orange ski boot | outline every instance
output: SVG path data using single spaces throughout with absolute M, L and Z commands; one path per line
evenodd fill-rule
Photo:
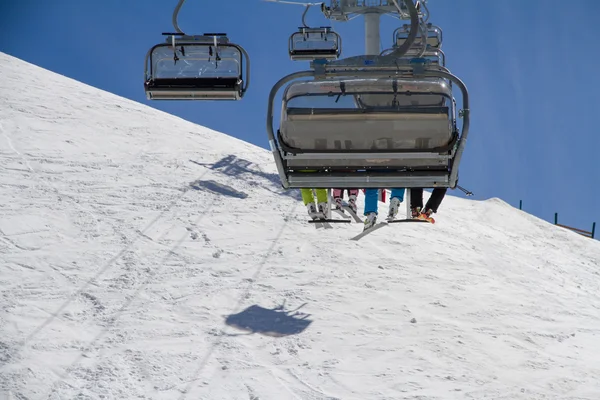
M 429 209 L 425 212 L 420 213 L 417 219 L 424 220 L 425 220 L 433 224 L 435 223 L 435 219 L 431 216 L 433 213 L 434 212 L 430 209 Z

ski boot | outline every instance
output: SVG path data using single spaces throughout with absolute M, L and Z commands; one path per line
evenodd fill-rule
M 433 224 L 434 222 L 435 224 L 435 219 L 432 217 L 430 216 L 433 214 L 433 210 L 431 209 L 427 209 L 427 211 L 423 213 L 420 213 L 418 217 L 417 218 L 421 220 L 425 220 Z
M 318 211 L 320 214 L 322 219 L 323 218 L 327 218 L 328 210 L 328 206 L 327 202 L 323 202 L 318 204 Z
M 309 216 L 314 220 L 318 219 L 320 216 L 315 204 L 314 203 L 310 203 L 306 205 Z
M 333 209 L 338 210 L 342 210 L 342 205 L 343 205 L 341 197 L 336 197 L 335 199 L 334 197 L 335 208 Z
M 372 227 L 376 224 L 377 218 L 377 213 L 373 212 L 369 212 L 365 217 L 364 223 L 364 227 L 363 231 L 364 231 Z
M 394 220 L 396 216 L 398 213 L 400 204 L 402 200 L 396 197 L 393 197 L 390 202 L 388 216 L 387 215 L 387 220 Z
M 421 213 L 421 207 L 411 207 L 411 218 L 414 219 L 418 219 L 418 218 Z
M 354 213 L 358 213 L 357 212 L 356 195 L 351 195 L 349 196 L 348 205 L 350 208 Z

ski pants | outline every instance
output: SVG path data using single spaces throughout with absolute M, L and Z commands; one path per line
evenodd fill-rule
M 431 195 L 426 204 L 425 210 L 431 209 L 435 213 L 438 209 L 447 191 L 447 188 L 434 188 Z M 411 208 L 415 208 L 419 207 L 423 210 L 423 188 L 410 188 L 411 202 Z
M 333 189 L 333 197 L 336 198 L 343 198 L 344 192 L 344 190 L 346 190 L 348 194 L 348 196 L 353 196 L 351 195 L 358 196 L 359 189 Z
M 303 188 L 301 190 L 302 199 L 304 203 L 304 205 L 306 205 L 310 203 L 314 203 L 314 200 L 313 189 Z M 317 203 L 327 203 L 328 201 L 327 193 L 326 189 L 315 189 L 317 197 Z
M 366 189 L 365 194 L 365 200 L 364 215 L 373 212 L 377 214 L 378 212 L 378 189 Z M 405 189 L 403 188 L 392 188 L 391 193 L 390 200 L 394 198 L 398 198 L 402 202 L 404 197 Z

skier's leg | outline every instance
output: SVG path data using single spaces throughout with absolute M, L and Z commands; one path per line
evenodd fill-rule
M 378 189 L 366 189 L 365 194 L 365 202 L 364 213 L 365 217 L 364 224 L 364 230 L 368 229 L 375 225 L 377 219 L 378 205 Z
M 427 202 L 425 209 L 428 214 L 430 210 L 434 213 L 436 213 L 447 191 L 447 188 L 434 188 L 430 197 Z
M 305 188 L 301 188 L 303 189 L 300 189 L 302 198 L 304 205 L 308 205 L 310 203 L 314 203 L 314 197 L 312 189 Z
M 328 211 L 327 207 L 328 203 L 327 190 L 325 189 L 316 189 L 317 201 L 318 207 L 318 211 L 326 215 L 327 215 Z
M 410 191 L 411 191 L 410 195 L 411 199 L 411 208 L 422 208 L 423 206 L 423 188 L 411 188 Z
M 411 206 L 410 204 L 412 218 L 417 218 L 420 214 L 423 207 L 423 188 L 410 188 L 410 198 Z
M 405 190 L 404 188 L 393 188 L 391 191 L 391 197 L 388 214 L 387 219 L 394 219 L 396 216 L 399 210 L 400 203 L 403 201 Z
M 391 191 L 391 199 L 397 198 L 401 202 L 402 202 L 404 198 L 405 188 L 393 188 Z
M 364 214 L 365 215 L 370 214 L 368 213 L 373 213 L 377 214 L 378 210 L 378 189 L 366 189 L 365 193 Z
M 317 201 L 317 203 L 323 203 L 323 202 L 327 203 L 327 190 L 325 189 L 316 189 Z
M 357 211 L 357 207 L 356 202 L 358 194 L 358 189 L 348 189 L 348 193 L 349 195 L 348 200 L 348 204 L 351 209 L 356 213 Z
M 333 189 L 333 197 L 335 205 L 335 209 L 340 210 L 341 210 L 342 206 L 343 190 L 344 189 Z
M 307 211 L 310 217 L 314 219 L 317 218 L 317 210 L 316 206 L 314 202 L 314 197 L 312 189 L 304 188 L 302 188 L 301 191 L 302 199 L 304 203 L 307 208 Z

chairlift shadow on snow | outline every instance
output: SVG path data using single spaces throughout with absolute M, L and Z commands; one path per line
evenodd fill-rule
M 301 199 L 299 190 L 290 190 L 276 191 L 283 189 L 278 175 L 261 171 L 258 165 L 258 169 L 252 168 L 253 162 L 251 161 L 240 158 L 234 155 L 229 155 L 214 163 L 201 163 L 194 160 L 189 160 L 194 164 L 210 168 L 226 175 L 244 179 L 252 183 L 251 179 L 247 178 L 257 177 L 267 181 L 269 185 L 260 185 L 264 188 L 274 193 L 286 196 L 291 197 L 297 200 Z
M 227 316 L 225 320 L 225 324 L 250 334 L 257 333 L 273 337 L 281 337 L 298 334 L 304 331 L 313 321 L 308 319 L 311 314 L 305 314 L 298 311 L 304 304 L 293 311 L 285 311 L 283 305 L 272 309 L 268 309 L 257 305 L 253 305 L 238 313 Z
M 247 193 L 239 191 L 227 185 L 210 180 L 206 181 L 198 180 L 190 183 L 190 187 L 196 190 L 201 190 L 206 189 L 216 193 L 232 197 L 239 198 L 243 199 L 248 197 Z

